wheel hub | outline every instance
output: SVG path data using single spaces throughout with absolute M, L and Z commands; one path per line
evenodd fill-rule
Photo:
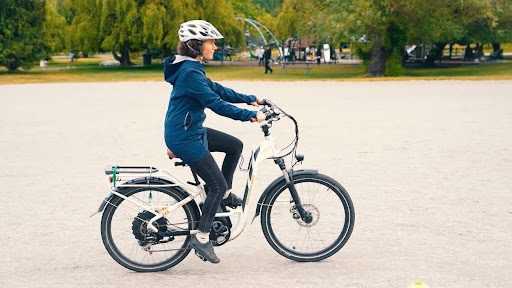
M 149 245 L 156 243 L 164 237 L 154 232 L 148 230 L 147 224 L 155 215 L 149 211 L 143 211 L 137 215 L 134 219 L 132 223 L 132 232 L 135 238 L 139 241 L 139 245 L 142 247 L 146 247 Z M 153 224 L 159 232 L 167 232 L 167 221 L 163 217 L 153 222 Z
M 319 221 L 320 215 L 318 208 L 312 204 L 304 204 L 302 206 L 305 212 L 311 217 L 311 221 L 307 222 L 301 219 L 300 215 L 295 206 L 293 207 L 292 211 L 293 217 L 300 226 L 305 227 L 311 227 L 315 225 Z

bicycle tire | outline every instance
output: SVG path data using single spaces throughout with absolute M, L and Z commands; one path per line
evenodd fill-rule
M 309 175 L 299 175 L 292 178 L 305 210 L 313 214 L 313 221 L 309 224 L 302 221 L 297 211 L 293 208 L 294 203 L 284 181 L 270 192 L 263 203 L 261 218 L 261 226 L 266 239 L 273 249 L 286 258 L 300 262 L 311 262 L 320 261 L 334 255 L 346 244 L 353 230 L 355 218 L 353 203 L 347 191 L 335 180 L 325 175 L 317 173 Z M 321 229 L 320 225 L 336 231 L 333 236 L 327 235 L 334 240 L 320 248 L 313 248 L 321 243 L 325 242 L 315 234 L 316 230 Z M 294 239 L 301 231 L 303 227 L 307 235 L 302 244 L 302 248 L 311 249 L 310 251 L 299 251 L 299 242 Z M 338 198 L 343 207 L 343 212 L 339 212 L 331 207 L 337 203 Z M 326 188 L 324 192 L 330 192 L 315 200 L 322 187 Z M 334 218 L 341 218 L 345 218 L 339 223 L 340 227 L 332 228 L 336 223 Z M 314 203 L 321 201 L 322 198 L 329 198 L 324 206 Z M 291 240 L 285 235 L 288 230 L 295 234 Z M 323 210 L 331 210 L 336 216 L 327 215 L 330 211 L 323 214 Z M 310 186 L 321 186 L 315 191 L 310 190 Z M 288 214 L 283 208 L 287 202 L 289 206 Z M 336 214 L 343 214 L 342 216 Z
M 160 261 L 153 261 L 153 263 L 142 263 L 135 261 L 128 256 L 126 251 L 122 251 L 113 237 L 112 226 L 112 222 L 119 208 L 125 202 L 129 202 L 120 197 L 115 196 L 110 202 L 105 209 L 102 217 L 101 226 L 101 235 L 105 248 L 113 259 L 121 265 L 128 269 L 138 272 L 154 272 L 166 270 L 181 262 L 189 253 L 188 243 L 191 236 L 175 236 L 184 242 L 176 250 L 177 252 L 167 259 Z M 198 224 L 199 216 L 199 211 L 193 202 L 189 202 L 177 210 L 170 213 L 164 218 L 158 219 L 155 223 L 163 219 L 164 223 L 168 223 L 166 227 L 179 227 L 178 224 L 171 223 L 168 219 L 173 215 L 186 216 L 185 222 L 179 223 L 182 227 L 186 226 L 187 230 L 194 230 Z M 153 191 L 167 195 L 177 203 L 186 198 L 183 192 L 173 187 L 157 188 L 144 187 L 140 188 L 136 187 L 126 189 L 121 192 L 124 196 L 129 197 L 142 193 Z M 136 239 L 134 225 L 142 225 L 145 221 L 134 220 L 137 218 L 148 213 L 138 206 L 133 206 L 140 211 L 130 212 L 136 215 L 130 226 L 119 228 L 125 230 L 127 241 L 132 235 L 134 243 L 131 249 L 138 253 L 140 246 L 140 241 Z M 152 251 L 144 251 L 148 253 L 148 259 L 154 259 Z M 128 222 L 131 216 L 124 216 Z M 118 213 L 124 214 L 131 213 L 122 211 Z M 166 252 L 168 250 L 161 250 Z

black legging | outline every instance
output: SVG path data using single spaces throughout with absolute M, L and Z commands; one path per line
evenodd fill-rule
M 222 172 L 209 151 L 201 159 L 190 166 L 193 171 L 206 182 L 209 190 L 202 209 L 203 214 L 199 226 L 199 231 L 208 233 L 210 230 L 216 213 L 226 191 L 232 188 L 233 177 L 238 161 L 243 149 L 243 143 L 237 138 L 222 132 L 213 129 L 207 128 L 208 149 L 212 152 L 222 152 L 227 153 L 222 164 Z
M 269 71 L 272 73 L 273 72 L 273 68 L 272 70 L 269 65 L 270 59 L 265 59 L 265 72 L 266 74 L 268 70 Z

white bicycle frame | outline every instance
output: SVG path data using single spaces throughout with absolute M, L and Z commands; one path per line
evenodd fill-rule
M 107 178 L 111 189 L 111 193 L 106 199 L 110 198 L 111 194 L 115 195 L 138 206 L 147 211 L 149 211 L 155 215 L 147 224 L 148 229 L 154 232 L 158 232 L 158 230 L 153 224 L 154 222 L 195 199 L 197 205 L 204 202 L 206 195 L 202 185 L 193 185 L 182 181 L 167 171 L 154 168 L 149 166 L 148 173 L 137 173 L 126 171 L 120 172 Z M 227 208 L 228 212 L 221 213 L 217 213 L 215 217 L 230 217 L 239 214 L 238 220 L 231 232 L 230 241 L 238 237 L 244 229 L 248 221 L 248 214 L 252 191 L 254 184 L 258 169 L 265 160 L 277 157 L 279 152 L 276 146 L 276 138 L 269 134 L 263 141 L 257 149 L 252 153 L 248 168 L 248 176 L 242 206 L 235 209 Z M 190 195 L 181 201 L 170 206 L 165 206 L 149 205 L 144 202 L 131 199 L 115 190 L 122 187 L 145 187 L 149 188 L 166 187 L 179 187 Z M 147 184 L 130 184 L 126 181 L 116 186 L 115 182 L 124 180 L 131 180 L 138 177 L 146 177 L 148 180 Z M 153 178 L 165 179 L 174 184 L 154 184 L 149 181 Z M 287 172 L 283 170 L 285 179 L 289 179 Z M 198 230 L 191 230 L 190 235 L 198 233 Z M 152 173 L 153 169 L 157 172 Z M 107 201 L 107 204 L 112 204 Z

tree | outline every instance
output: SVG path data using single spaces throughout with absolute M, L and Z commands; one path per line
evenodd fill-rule
M 253 19 L 257 20 L 258 18 L 262 17 L 266 14 L 264 9 L 258 4 L 254 4 L 252 0 L 231 0 L 231 4 L 233 9 L 234 15 L 237 17 Z
M 417 43 L 438 43 L 442 46 L 461 38 L 464 34 L 464 22 L 468 16 L 467 12 L 460 8 L 460 1 L 432 0 L 428 1 L 418 0 L 335 0 L 324 15 L 329 26 L 329 31 L 339 39 L 353 35 L 357 39 L 364 34 L 370 41 L 371 47 L 364 54 L 365 44 L 358 44 L 360 55 L 368 63 L 365 73 L 372 76 L 393 75 L 400 75 L 405 45 Z M 476 2 L 476 0 L 465 0 L 465 2 Z
M 123 65 L 131 65 L 130 52 L 146 49 L 163 49 L 166 55 L 172 54 L 175 50 L 179 40 L 177 34 L 180 24 L 189 20 L 202 19 L 210 22 L 216 26 L 226 38 L 226 40 L 235 44 L 243 42 L 241 23 L 235 20 L 234 13 L 229 0 L 183 0 L 179 1 L 147 0 L 61 0 L 60 9 L 64 14 L 70 26 L 68 39 L 71 47 L 79 47 L 93 51 L 104 50 L 111 51 L 116 59 Z
M 252 2 L 256 5 L 258 5 L 264 9 L 265 11 L 273 16 L 277 16 L 282 6 L 283 0 L 253 0 Z
M 472 17 L 470 22 L 467 24 L 468 38 L 474 42 L 488 43 L 492 43 L 495 52 L 500 49 L 500 43 L 512 41 L 512 3 L 508 0 L 493 0 L 480 3 L 469 3 L 477 7 L 472 7 L 477 17 Z M 480 8 L 484 5 L 484 9 Z
M 43 24 L 45 16 L 45 1 L 37 0 L 25 0 L 21 1 L 11 0 L 2 0 L 0 3 L 0 65 L 7 67 L 8 71 L 12 72 L 22 65 L 25 69 L 29 69 L 34 61 L 41 59 L 45 54 L 48 48 L 45 42 L 45 36 L 43 29 Z
M 61 2 L 60 12 L 69 24 L 66 35 L 66 46 L 68 50 L 74 50 L 76 49 L 91 52 L 96 52 L 101 50 L 102 36 L 100 33 L 100 27 L 102 2 L 95 0 L 65 0 Z
M 66 32 L 67 26 L 65 18 L 58 13 L 57 8 L 57 2 L 54 0 L 50 0 L 46 2 L 46 10 L 45 19 L 43 25 L 43 29 L 46 35 L 46 43 L 49 47 L 49 52 L 59 52 L 63 51 L 66 47 Z
M 234 46 L 244 45 L 243 22 L 236 20 L 234 11 L 229 0 L 196 0 L 197 8 L 199 11 L 198 19 L 206 20 L 214 25 L 221 33 L 225 37 L 225 41 L 230 43 Z M 215 9 L 210 8 L 215 6 Z
M 493 31 L 493 41 L 492 41 L 495 52 L 500 49 L 499 43 L 506 43 L 512 41 L 512 3 L 507 0 L 497 0 L 492 2 L 494 12 L 497 17 L 498 21 L 497 25 Z
M 145 1 L 125 0 L 104 0 L 102 3 L 100 20 L 99 35 L 103 40 L 101 45 L 104 49 L 112 51 L 113 57 L 123 65 L 131 65 L 135 64 L 130 59 L 130 50 L 140 50 L 143 37 L 143 22 L 140 13 L 141 5 Z M 121 54 L 117 55 L 119 51 Z
M 308 36 L 313 33 L 312 25 L 314 24 L 313 15 L 320 13 L 322 11 L 315 7 L 314 3 L 319 1 L 307 0 L 285 0 L 281 7 L 281 11 L 277 17 L 277 22 L 275 32 L 276 36 L 281 39 L 286 39 L 293 35 Z

